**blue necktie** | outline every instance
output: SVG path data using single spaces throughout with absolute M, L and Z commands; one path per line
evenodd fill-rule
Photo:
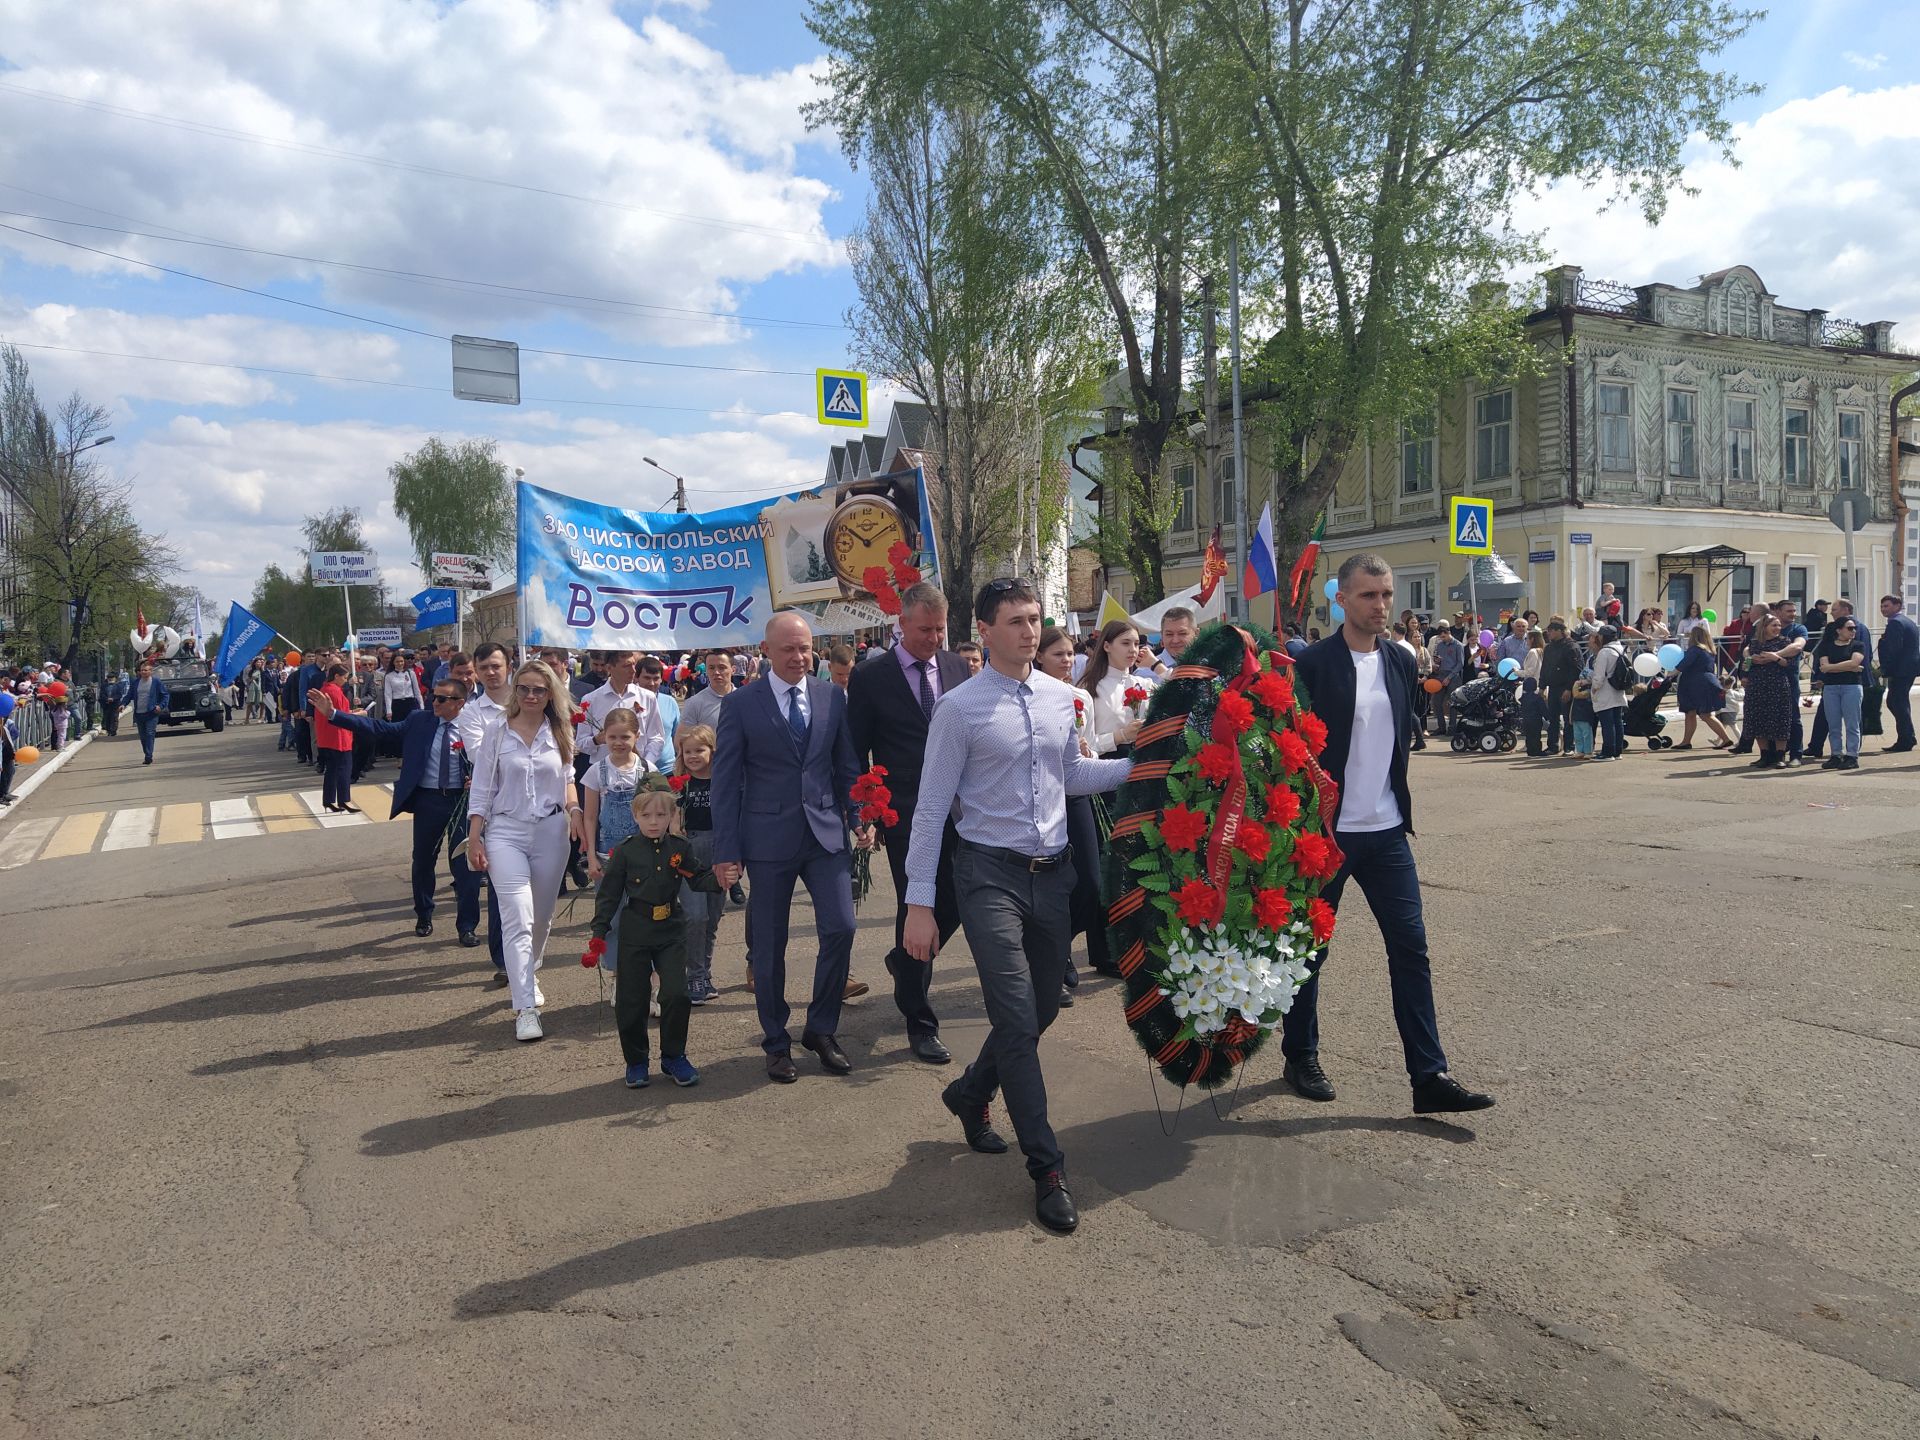
M 789 705 L 787 715 L 789 728 L 797 743 L 804 749 L 807 737 L 807 721 L 801 707 L 799 687 L 789 690 Z
M 441 726 L 441 765 L 440 788 L 445 789 L 455 788 L 458 783 L 458 775 L 457 764 L 452 746 L 453 736 L 451 723 L 442 721 Z

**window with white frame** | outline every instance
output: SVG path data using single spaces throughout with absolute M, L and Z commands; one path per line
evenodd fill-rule
M 1808 607 L 1808 594 L 1810 586 L 1810 567 L 1799 565 L 1789 565 L 1786 570 L 1786 598 L 1794 602 L 1800 614 L 1804 615 Z
M 1195 526 L 1195 467 L 1191 462 L 1174 465 L 1172 472 L 1173 485 L 1178 504 L 1171 528 L 1174 532 L 1192 532 Z
M 1216 498 L 1215 523 L 1227 527 L 1234 527 L 1238 520 L 1235 457 L 1229 453 L 1223 457 L 1220 463 L 1220 477 Z
M 1631 413 L 1632 407 L 1632 387 L 1624 384 L 1601 384 L 1598 388 L 1600 458 L 1602 471 L 1633 472 L 1635 468 Z
M 1513 392 L 1509 389 L 1478 397 L 1476 401 L 1476 478 L 1481 481 L 1505 478 L 1511 474 Z
M 1436 456 L 1435 423 L 1432 415 L 1412 417 L 1401 424 L 1401 495 L 1409 497 L 1432 493 L 1436 482 Z
M 1788 406 L 1784 408 L 1783 425 L 1783 468 L 1786 485 L 1809 487 L 1813 482 L 1810 453 L 1810 409 L 1802 406 Z
M 1404 608 L 1413 610 L 1416 615 L 1430 615 L 1435 612 L 1436 592 L 1436 578 L 1433 573 L 1401 576 L 1405 587 Z
M 1698 393 L 1688 390 L 1669 389 L 1666 393 L 1666 464 L 1668 477 L 1692 478 L 1698 476 L 1697 433 Z
M 1754 589 L 1755 573 L 1753 565 L 1741 565 L 1732 569 L 1730 581 L 1730 601 L 1732 614 L 1738 616 L 1750 608 L 1754 601 Z
M 1727 479 L 1731 481 L 1752 482 L 1758 477 L 1755 468 L 1755 434 L 1756 402 L 1749 398 L 1734 396 L 1727 401 L 1728 446 L 1727 453 Z
M 1839 486 L 1844 489 L 1863 488 L 1866 482 L 1864 463 L 1865 413 L 1859 410 L 1840 409 L 1838 413 L 1838 440 Z

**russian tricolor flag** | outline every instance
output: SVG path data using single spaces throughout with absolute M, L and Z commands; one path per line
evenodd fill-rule
M 1250 599 L 1277 590 L 1277 574 L 1270 501 L 1263 509 L 1259 524 L 1249 547 L 1242 587 L 1243 598 Z

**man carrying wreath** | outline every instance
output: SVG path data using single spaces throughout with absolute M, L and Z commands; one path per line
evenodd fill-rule
M 1409 748 L 1414 735 L 1414 661 L 1402 648 L 1386 639 L 1394 598 L 1391 567 L 1376 554 L 1350 556 L 1339 568 L 1335 604 L 1346 612 L 1337 632 L 1306 650 L 1296 663 L 1312 712 L 1326 725 L 1327 741 L 1319 762 L 1340 788 L 1332 834 L 1343 859 L 1321 896 L 1335 911 L 1349 877 L 1358 882 L 1385 940 L 1394 1013 L 1412 1086 L 1415 1113 L 1474 1111 L 1494 1105 L 1493 1096 L 1469 1091 L 1451 1077 L 1438 1035 L 1418 877 L 1410 845 L 1412 803 L 1407 781 Z M 1336 1094 L 1318 1059 L 1317 997 L 1323 950 L 1283 1019 L 1284 1080 L 1304 1099 L 1331 1102 Z

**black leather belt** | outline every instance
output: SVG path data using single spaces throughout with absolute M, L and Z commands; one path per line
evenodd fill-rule
M 984 845 L 963 839 L 960 843 L 977 852 L 1016 865 L 1032 873 L 1048 873 L 1069 862 L 1072 854 L 1071 844 L 1051 856 L 1033 856 L 1007 848 Z

